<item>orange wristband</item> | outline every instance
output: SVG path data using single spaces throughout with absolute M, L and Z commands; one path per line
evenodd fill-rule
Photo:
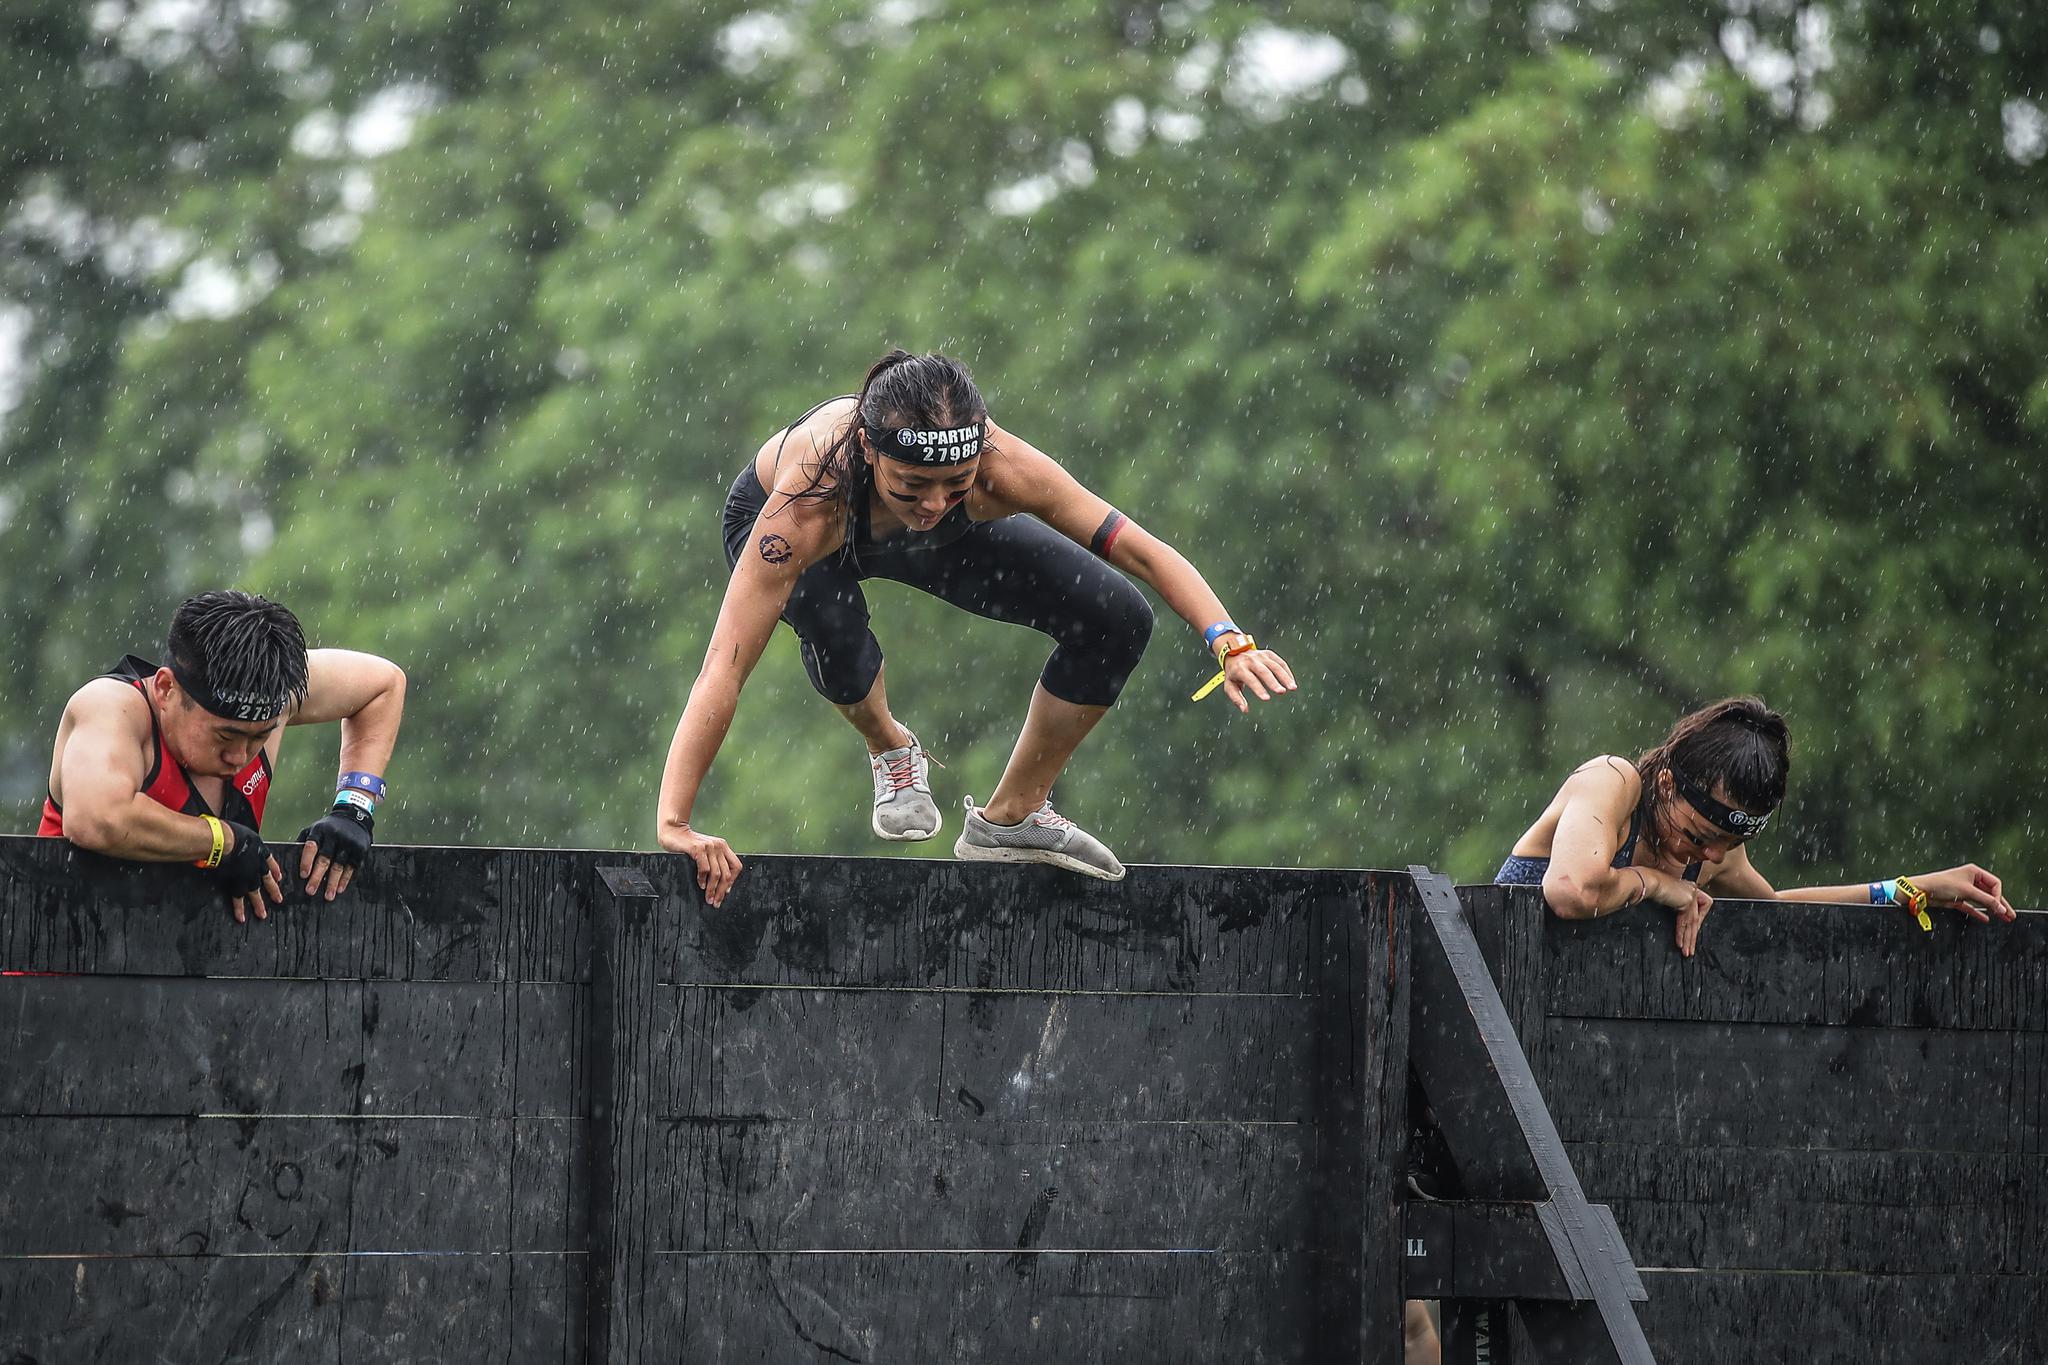
M 1932 932 L 1932 921 L 1927 912 L 1930 901 L 1930 895 L 1902 875 L 1894 880 L 1896 899 L 1914 916 L 1923 932 Z

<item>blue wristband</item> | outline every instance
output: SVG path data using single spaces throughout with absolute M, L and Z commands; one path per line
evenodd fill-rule
M 1873 881 L 1869 886 L 1870 902 L 1874 905 L 1886 905 L 1895 904 L 1894 885 L 1889 881 Z
M 1216 640 L 1225 634 L 1234 633 L 1243 633 L 1234 623 L 1227 619 L 1208 627 L 1204 632 L 1203 636 L 1205 647 L 1213 649 Z
M 377 805 L 377 800 L 366 791 L 360 788 L 344 787 L 336 791 L 332 807 L 351 806 L 373 815 Z
M 365 772 L 345 772 L 339 775 L 337 786 L 341 790 L 359 790 L 367 793 L 380 802 L 386 796 L 386 784 L 380 776 Z

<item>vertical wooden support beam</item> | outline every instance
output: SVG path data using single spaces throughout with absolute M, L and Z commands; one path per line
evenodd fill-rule
M 1377 1361 L 1379 1347 L 1400 1340 L 1401 1315 L 1403 1178 L 1406 1137 L 1409 934 L 1418 903 L 1411 879 L 1375 876 L 1363 880 L 1358 891 L 1329 896 L 1320 906 L 1314 977 L 1316 1019 L 1314 1124 L 1318 1135 L 1314 1181 L 1315 1209 L 1310 1238 L 1317 1315 L 1312 1337 L 1315 1359 Z
M 1371 955 L 1376 979 L 1368 998 L 1375 1002 L 1377 1036 L 1368 1050 L 1366 1168 L 1370 1174 L 1364 1194 L 1367 1211 L 1366 1237 L 1360 1253 L 1365 1263 L 1360 1331 L 1362 1343 L 1379 1342 L 1386 1322 L 1405 1323 L 1402 1287 L 1405 1255 L 1404 1220 L 1409 1133 L 1410 963 L 1412 932 L 1419 896 L 1413 878 L 1380 874 L 1368 882 L 1362 929 L 1380 948 Z
M 1542 1075 L 1546 1027 L 1544 991 L 1544 930 L 1550 917 L 1539 886 L 1470 886 L 1457 888 L 1457 894 L 1526 1056 L 1537 1074 Z
M 587 1365 L 640 1365 L 654 1358 L 644 1301 L 649 1291 L 656 1235 L 647 1174 L 655 1168 L 653 1086 L 656 890 L 645 874 L 634 868 L 599 866 L 594 889 L 590 1011 L 591 1159 L 586 1354 Z

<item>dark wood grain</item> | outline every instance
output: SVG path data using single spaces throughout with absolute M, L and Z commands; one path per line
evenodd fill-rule
M 1923 932 L 1904 913 L 1872 907 L 1717 901 L 1702 930 L 1697 957 L 1687 961 L 1675 949 L 1670 911 L 1645 905 L 1591 921 L 1544 920 L 1531 901 L 1532 887 L 1508 893 L 1517 901 L 1520 921 L 1542 925 L 1546 1011 L 1549 1015 L 1718 1022 L 1946 1029 L 2048 1031 L 2048 914 L 2024 914 L 2016 923 L 1979 925 L 1949 911 L 1934 920 L 1934 932 Z
M 1114 1365 L 1160 1360 L 1267 1365 L 1322 1359 L 1311 1352 L 1310 1277 L 1284 1254 L 1134 1255 L 1011 1252 L 1002 1254 L 670 1255 L 662 1257 L 660 1293 L 677 1319 L 671 1359 L 694 1361 L 957 1362 L 963 1365 Z M 1394 1365 L 1391 1348 L 1374 1365 Z
M 0 1225 L 0 1254 L 74 1256 L 380 1252 L 563 1251 L 582 1250 L 582 1124 L 574 1119 L 171 1119 L 165 1118 L 0 1119 Z M 26 1178 L 34 1170 L 49 1171 L 52 1178 Z
M 0 1112 L 19 1115 L 160 1114 L 386 1114 L 571 1115 L 582 1109 L 578 1056 L 580 988 L 567 984 L 324 981 L 82 976 L 0 977 Z
M 956 1250 L 1028 1249 L 1261 1251 L 1295 1237 L 1311 1216 L 1312 1130 L 1304 1125 L 1062 1123 L 836 1122 L 732 1120 L 683 1121 L 669 1127 L 664 1180 L 676 1203 L 664 1249 L 694 1251 Z
M 2038 1273 L 2038 1210 L 2048 1206 L 2048 1157 L 1935 1151 L 1867 1151 L 1574 1143 L 1569 1145 L 1590 1197 L 1610 1205 L 1641 1263 L 1652 1266 L 1900 1273 Z
M 1988 1101 L 2014 1087 L 2019 1035 L 1987 1031 L 1553 1018 L 1548 1025 L 1546 1092 L 1566 1136 L 1577 1141 L 1714 1146 L 1791 1147 L 2000 1153 L 2009 1149 L 2011 1130 L 2005 1105 Z
M 659 1239 L 659 1194 L 650 1178 L 658 1158 L 655 1118 L 655 941 L 662 902 L 651 882 L 635 868 L 609 864 L 597 868 L 592 890 L 595 958 L 591 980 L 591 1074 L 589 1264 L 586 1330 L 592 1356 L 608 1365 L 641 1365 L 656 1358 L 662 1338 L 643 1311 Z
M 1608 1203 L 1641 1264 L 1652 1298 L 1642 1317 L 1660 1361 L 2043 1359 L 2048 1293 L 2040 1252 L 2048 1234 L 2048 916 L 2024 913 L 2016 924 L 1975 925 L 1949 914 L 1924 934 L 1903 915 L 1866 907 L 1716 902 L 1694 960 L 1676 954 L 1669 914 L 1648 906 L 1587 922 L 1550 916 L 1534 888 L 1468 890 L 1474 913 L 1501 917 L 1487 930 L 1489 953 L 1505 973 L 1523 978 L 1541 1007 L 1538 1077 L 1590 1197 Z M 1540 945 L 1533 955 L 1506 949 L 1519 936 Z
M 2048 1294 L 2039 1275 L 1931 1275 L 1805 1274 L 1743 1271 L 1645 1271 L 1651 1297 L 1642 1314 L 1661 1365 L 1753 1365 L 1761 1361 L 1812 1360 L 1907 1365 L 1952 1361 L 2036 1362 L 2048 1358 Z
M 1358 874 L 1277 869 L 1139 867 L 1114 885 L 1040 868 L 894 860 L 763 858 L 750 858 L 747 871 L 715 916 L 693 912 L 694 876 L 687 859 L 654 858 L 636 862 L 670 901 L 661 916 L 660 979 L 684 984 L 903 987 L 955 990 L 1078 990 L 1132 992 L 1300 993 L 1308 981 L 1315 907 L 1333 895 L 1343 895 Z
M 1410 881 L 1400 874 L 1141 867 L 1117 887 L 1046 871 L 896 860 L 758 859 L 720 912 L 702 905 L 687 858 L 526 850 L 379 848 L 349 894 L 332 903 L 294 899 L 265 922 L 235 926 L 211 885 L 184 868 L 113 863 L 50 842 L 0 838 L 0 968 L 0 1018 L 0 1231 L 0 1360 L 520 1361 L 833 1358 L 1087 1361 L 1143 1356 L 1242 1361 L 1390 1358 L 1397 1334 Z
M 61 840 L 0 836 L 0 969 L 113 975 L 270 977 L 474 981 L 578 981 L 586 979 L 588 953 L 578 880 L 587 877 L 589 856 L 534 850 L 379 846 L 346 893 L 333 902 L 307 899 L 298 892 L 295 856 L 285 858 L 287 900 L 264 920 L 236 925 L 212 883 L 194 869 L 173 865 L 122 862 L 75 850 Z

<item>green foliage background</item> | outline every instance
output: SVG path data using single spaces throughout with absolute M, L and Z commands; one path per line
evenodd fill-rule
M 0 440 L 0 805 L 30 829 L 62 698 L 124 650 L 156 651 L 172 605 L 198 587 L 242 584 L 292 604 L 315 640 L 387 653 L 413 680 L 384 837 L 398 841 L 649 846 L 660 763 L 723 590 L 718 506 L 746 452 L 894 343 L 967 358 L 1000 418 L 1198 561 L 1242 621 L 1293 661 L 1303 693 L 1248 720 L 1185 699 L 1205 670 L 1193 635 L 1166 623 L 1121 706 L 1069 770 L 1060 802 L 1133 860 L 1388 865 L 1422 860 L 1481 879 L 1574 762 L 1647 746 L 1686 706 L 1755 689 L 1792 716 L 1797 753 L 1790 809 L 1759 864 L 1824 880 L 1982 859 L 2038 904 L 2048 642 L 2040 614 L 2048 392 L 2048 165 L 2041 156 L 2048 11 L 1941 0 L 1904 5 L 1605 3 L 792 3 L 245 3 L 165 28 L 159 7 L 19 0 L 0 13 L 0 307 L 26 338 Z M 743 850 L 871 853 L 861 746 L 809 691 L 785 631 L 757 674 L 698 817 Z M 872 594 L 898 709 L 944 760 L 942 800 L 991 788 L 1045 646 L 880 584 Z M 1257 55 L 1277 28 L 1342 44 L 1342 67 L 1306 89 L 1274 89 Z M 287 745 L 280 826 L 324 799 L 333 736 L 300 732 Z M 418 115 L 398 150 L 350 141 L 399 91 Z M 188 286 L 209 269 L 243 281 L 238 306 L 207 309 Z

